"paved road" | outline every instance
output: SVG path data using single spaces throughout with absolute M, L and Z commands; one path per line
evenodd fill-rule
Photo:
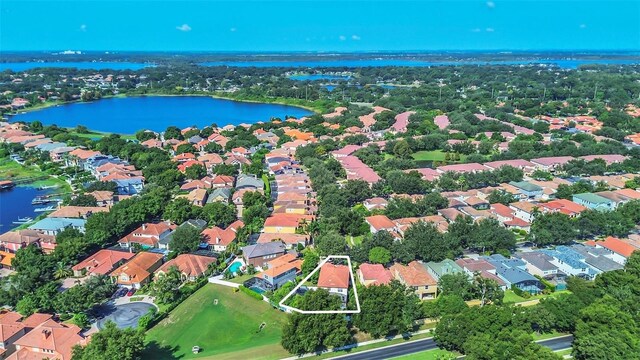
M 427 338 L 408 342 L 397 345 L 350 354 L 332 358 L 332 359 L 349 360 L 383 360 L 424 351 L 436 349 L 438 347 L 432 338 Z M 573 335 L 568 335 L 561 337 L 546 340 L 538 341 L 539 344 L 550 348 L 555 351 L 569 348 L 573 340 Z

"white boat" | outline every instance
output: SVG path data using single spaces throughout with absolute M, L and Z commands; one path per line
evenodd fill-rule
M 53 211 L 57 208 L 54 206 L 47 206 L 49 207 L 37 208 L 33 210 L 36 212 L 44 212 Z
M 30 217 L 25 217 L 23 218 L 18 218 L 18 220 L 17 221 L 13 221 L 13 224 L 25 224 L 30 222 L 34 220 Z

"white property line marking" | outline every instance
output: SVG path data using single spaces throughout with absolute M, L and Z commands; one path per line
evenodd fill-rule
M 354 275 L 349 256 L 341 255 L 330 255 L 325 259 L 304 279 L 288 294 L 279 302 L 279 306 L 290 311 L 306 314 L 356 314 L 361 312 Z M 354 291 L 354 295 L 356 303 L 356 310 L 301 310 L 284 304 L 284 302 L 296 293 L 298 289 L 312 277 L 326 262 L 332 258 L 341 259 L 347 259 L 351 282 Z

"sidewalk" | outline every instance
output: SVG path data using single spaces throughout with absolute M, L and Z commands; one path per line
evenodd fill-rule
M 239 284 L 223 280 L 221 275 L 217 276 L 208 278 L 208 282 L 211 283 L 229 287 L 237 288 L 241 285 Z
M 407 336 L 411 336 L 428 333 L 433 329 L 424 329 L 419 331 L 406 334 L 397 335 L 393 337 L 389 338 L 384 338 L 346 345 L 342 347 L 335 348 L 327 350 L 317 353 L 316 352 L 280 359 L 283 360 L 294 360 L 321 355 L 334 352 L 352 349 L 361 347 L 373 344 L 381 343 L 403 338 Z M 407 342 L 403 342 L 398 344 L 389 345 L 388 347 L 392 347 L 412 341 L 413 340 L 408 340 Z M 424 340 L 423 338 L 418 340 Z M 340 354 L 335 356 L 341 356 Z M 364 352 L 368 350 L 363 350 Z

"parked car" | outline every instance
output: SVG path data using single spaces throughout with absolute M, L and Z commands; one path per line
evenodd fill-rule
M 131 296 L 134 294 L 135 294 L 136 290 L 137 289 L 133 288 L 129 290 L 129 291 L 125 294 L 130 297 Z

